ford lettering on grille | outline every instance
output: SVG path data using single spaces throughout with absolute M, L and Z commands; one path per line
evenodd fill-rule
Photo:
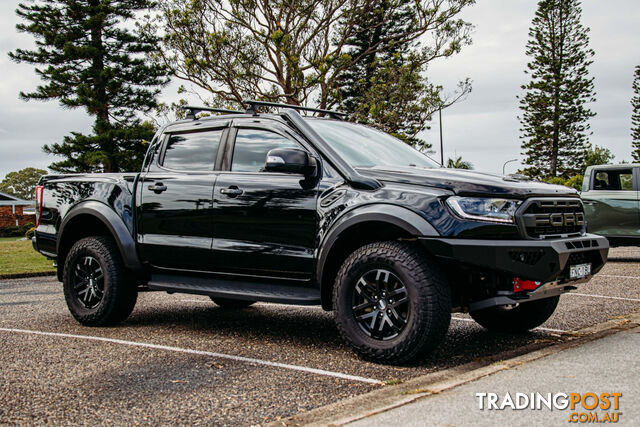
M 519 222 L 526 236 L 532 238 L 545 238 L 562 235 L 579 235 L 584 231 L 586 223 L 582 204 L 579 199 L 531 199 L 525 202 L 520 214 Z
M 584 214 L 580 212 L 574 213 L 564 213 L 542 214 L 535 214 L 535 222 L 536 226 L 551 226 L 556 227 L 569 226 L 573 226 L 577 225 L 581 226 L 585 224 Z

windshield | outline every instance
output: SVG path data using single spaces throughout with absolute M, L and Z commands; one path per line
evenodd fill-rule
M 441 166 L 429 158 L 398 139 L 390 135 L 367 126 L 346 122 L 331 120 L 311 119 L 306 122 L 346 161 L 354 168 L 361 167 L 369 168 L 378 166 L 436 168 Z

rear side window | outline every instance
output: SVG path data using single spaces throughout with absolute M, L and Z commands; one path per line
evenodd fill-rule
M 188 171 L 206 171 L 213 170 L 222 134 L 222 129 L 209 131 L 179 134 L 171 135 L 167 143 L 162 164 L 165 168 Z
M 623 170 L 601 170 L 595 172 L 594 183 L 594 190 L 625 191 L 633 191 L 632 169 L 625 169 Z
M 238 172 L 260 172 L 264 167 L 267 154 L 270 150 L 277 148 L 301 148 L 298 144 L 276 133 L 264 130 L 252 129 L 239 129 L 235 140 L 231 170 Z

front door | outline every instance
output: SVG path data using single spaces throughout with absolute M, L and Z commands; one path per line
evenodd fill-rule
M 587 221 L 588 231 L 594 233 L 614 237 L 640 237 L 640 209 L 638 197 L 637 179 L 633 176 L 634 168 L 612 169 L 608 168 L 596 169 L 592 170 L 592 180 L 589 191 L 582 193 L 582 197 Z
M 313 253 L 315 245 L 317 222 L 316 214 L 317 184 L 305 181 L 303 175 L 268 172 L 263 171 L 267 153 L 270 149 L 291 147 L 304 148 L 289 135 L 274 128 L 261 128 L 248 122 L 244 127 L 241 121 L 230 133 L 235 136 L 234 143 L 227 152 L 226 171 L 221 172 L 216 182 L 214 194 L 214 225 L 213 258 L 218 271 L 233 275 L 253 276 L 310 280 L 313 269 Z
M 213 234 L 213 190 L 218 173 L 214 171 L 218 151 L 222 138 L 228 133 L 224 128 L 212 129 L 171 133 L 165 136 L 165 142 L 157 157 L 153 159 L 148 172 L 141 177 L 138 189 L 139 198 L 138 209 L 138 241 L 143 260 L 154 266 L 167 269 L 200 270 L 210 270 L 210 253 Z

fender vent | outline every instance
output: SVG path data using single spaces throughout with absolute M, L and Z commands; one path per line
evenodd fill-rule
M 336 190 L 323 198 L 320 203 L 320 206 L 324 208 L 329 206 L 341 198 L 345 194 L 345 190 Z

